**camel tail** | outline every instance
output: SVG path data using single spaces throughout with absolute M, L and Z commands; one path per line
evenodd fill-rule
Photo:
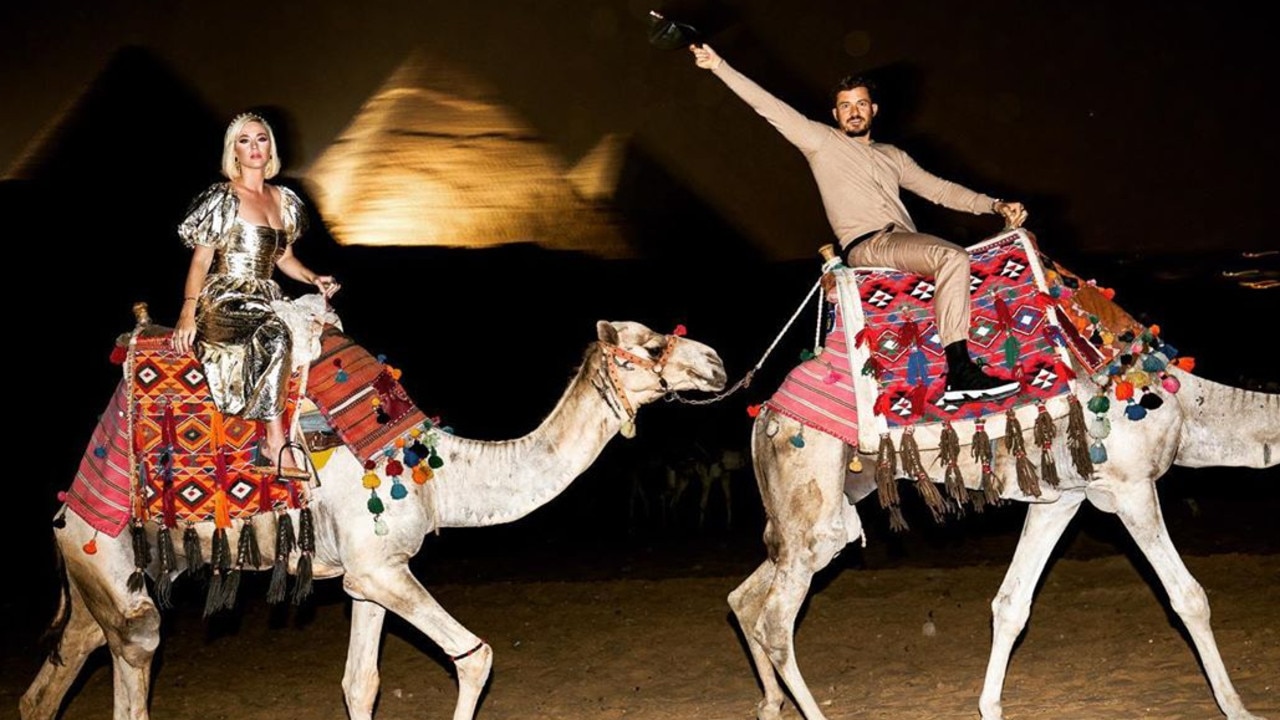
M 1221 384 L 1174 369 L 1182 386 L 1176 397 L 1184 417 L 1176 463 L 1185 467 L 1234 467 L 1267 468 L 1280 464 L 1280 394 L 1260 392 Z
M 61 645 L 64 632 L 70 619 L 71 612 L 70 591 L 70 583 L 65 561 L 60 545 L 55 541 L 54 548 L 56 564 L 56 570 L 59 580 L 60 587 L 59 596 L 59 606 L 52 621 L 41 637 L 39 643 L 52 665 L 60 666 L 64 664 L 61 652 Z

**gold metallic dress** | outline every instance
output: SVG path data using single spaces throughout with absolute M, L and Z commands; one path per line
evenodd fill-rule
M 291 341 L 287 326 L 271 307 L 271 302 L 283 299 L 280 287 L 272 278 L 275 264 L 306 227 L 300 199 L 287 188 L 278 187 L 281 194 L 283 229 L 254 225 L 238 217 L 239 201 L 229 183 L 218 183 L 198 196 L 178 232 L 187 247 L 210 246 L 216 250 L 198 300 L 195 351 L 202 362 L 213 400 L 221 413 L 266 421 L 283 413 L 290 366 Z

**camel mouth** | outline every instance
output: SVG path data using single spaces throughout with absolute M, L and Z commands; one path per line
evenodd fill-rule
M 695 381 L 695 389 L 708 392 L 716 392 L 724 389 L 727 383 L 727 376 L 723 369 L 717 367 L 709 376 L 702 373 L 693 373 L 692 376 Z

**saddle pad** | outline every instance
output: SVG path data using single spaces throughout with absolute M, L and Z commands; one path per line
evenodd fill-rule
M 169 335 L 136 338 L 127 371 L 130 384 L 133 450 L 145 493 L 146 516 L 163 515 L 167 526 L 177 521 L 214 520 L 223 502 L 229 519 L 248 518 L 279 506 L 296 507 L 290 483 L 279 481 L 274 474 L 261 472 L 253 463 L 263 430 L 261 422 L 220 414 L 209 391 L 201 363 L 193 353 L 178 354 L 171 348 Z M 301 373 L 295 372 L 289 378 L 284 419 L 287 428 L 295 411 L 301 382 Z
M 66 498 L 67 506 L 99 531 L 117 537 L 137 511 L 141 517 L 162 517 L 167 525 L 216 519 L 220 506 L 228 519 L 247 518 L 280 505 L 297 506 L 291 487 L 252 465 L 262 424 L 219 414 L 208 390 L 199 360 L 193 355 L 173 352 L 168 334 L 138 337 L 120 358 L 125 374 L 93 432 Z M 302 377 L 297 372 L 290 377 L 285 422 L 291 421 Z M 142 488 L 141 500 L 134 487 Z
M 814 358 L 804 361 L 790 372 L 774 394 L 765 404 L 772 410 L 795 420 L 805 425 L 834 436 L 853 446 L 858 446 L 857 405 L 841 316 L 837 311 L 833 327 L 826 336 L 824 346 Z
M 128 525 L 131 515 L 132 485 L 131 446 L 127 413 L 128 380 L 122 379 L 113 394 L 106 410 L 99 418 L 70 487 L 63 497 L 67 508 L 85 520 L 93 529 L 115 538 Z
M 398 381 L 394 370 L 336 328 L 327 327 L 321 335 L 321 354 L 310 367 L 307 393 L 337 434 L 362 462 L 368 462 L 408 434 L 416 426 L 423 425 L 427 418 L 412 401 Z
M 963 439 L 971 436 L 976 421 L 983 421 L 991 438 L 1003 437 L 1007 411 L 1013 409 L 1024 428 L 1033 423 L 1040 404 L 1055 418 L 1066 416 L 1073 375 L 1052 299 L 1046 292 L 1046 279 L 1031 237 L 1025 230 L 1015 228 L 971 247 L 971 301 L 970 356 L 986 365 L 993 375 L 1019 380 L 1021 387 L 1016 395 L 992 402 L 944 403 L 946 360 L 934 319 L 933 279 L 888 268 L 838 268 L 834 270 L 840 300 L 838 311 L 851 365 L 842 370 L 852 375 L 856 408 L 859 446 L 875 448 L 882 434 L 897 436 L 910 427 L 921 449 L 936 447 L 944 422 L 952 425 Z

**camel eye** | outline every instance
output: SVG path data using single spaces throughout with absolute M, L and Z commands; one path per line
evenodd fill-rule
M 663 349 L 661 346 L 652 346 L 650 347 L 646 347 L 644 348 L 650 359 L 656 359 L 660 357 L 662 353 Z

